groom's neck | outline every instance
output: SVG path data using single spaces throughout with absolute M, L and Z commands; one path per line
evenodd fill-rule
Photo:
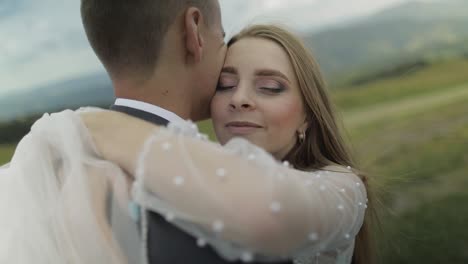
M 176 114 L 184 119 L 193 119 L 194 113 L 192 113 L 193 105 L 192 97 L 190 93 L 190 87 L 184 80 L 173 75 L 156 75 L 152 78 L 144 81 L 129 81 L 124 80 L 114 81 L 115 96 L 119 98 L 131 99 L 148 103 L 163 108 Z

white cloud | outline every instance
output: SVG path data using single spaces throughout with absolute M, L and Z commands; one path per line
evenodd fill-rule
M 281 24 L 300 31 L 314 30 L 324 26 L 341 22 L 357 17 L 368 15 L 391 5 L 407 1 L 408 0 L 354 0 L 352 1 L 342 0 L 255 0 L 245 1 L 247 0 L 221 0 L 222 11 L 224 12 L 225 22 L 228 33 L 235 33 L 247 25 L 254 23 L 274 23 Z
M 40 1 L 30 0 L 24 0 L 21 8 L 10 8 L 8 16 L 0 23 L 0 35 L 8 37 L 0 43 L 0 95 L 10 92 L 42 85 L 50 82 L 69 78 L 89 72 L 103 70 L 101 66 L 87 43 L 82 27 L 79 12 L 79 0 L 44 0 Z
M 273 10 L 281 8 L 283 5 L 282 1 L 280 0 L 265 0 L 264 2 L 264 6 L 266 9 Z

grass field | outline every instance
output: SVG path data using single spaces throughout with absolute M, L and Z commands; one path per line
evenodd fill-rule
M 382 257 L 379 263 L 422 263 L 426 264 L 447 263 L 468 263 L 468 230 L 465 226 L 468 220 L 468 131 L 468 59 L 443 62 L 399 78 L 378 81 L 357 87 L 351 87 L 332 90 L 332 96 L 338 106 L 339 112 L 343 119 L 349 139 L 363 167 L 375 181 L 383 203 L 381 215 L 383 232 L 378 239 Z M 0 145 L 0 164 L 8 161 L 13 151 L 14 145 Z M 200 124 L 201 130 L 213 136 L 209 121 Z
M 374 179 L 385 205 L 381 213 L 383 233 L 380 237 L 382 254 L 382 260 L 378 263 L 468 263 L 468 231 L 463 224 L 468 222 L 468 207 L 464 206 L 468 201 L 468 119 L 468 76 L 467 71 L 468 59 L 438 64 L 416 73 L 396 79 L 384 80 L 358 87 L 335 90 L 333 96 L 339 106 L 351 142 L 364 168 Z

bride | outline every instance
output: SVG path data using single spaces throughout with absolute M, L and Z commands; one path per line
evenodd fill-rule
M 164 216 L 176 226 L 195 237 L 199 247 L 212 246 L 225 260 L 250 262 L 255 261 L 269 262 L 289 260 L 299 263 L 369 263 L 368 238 L 365 218 L 368 201 L 366 180 L 355 167 L 340 135 L 322 79 L 314 59 L 300 41 L 289 32 L 273 26 L 253 26 L 244 30 L 230 41 L 226 60 L 211 107 L 214 129 L 221 145 L 206 140 L 191 122 L 172 124 L 166 129 L 117 112 L 91 108 L 46 115 L 34 124 L 30 132 L 19 144 L 10 165 L 0 168 L 0 263 L 133 263 L 132 258 L 145 263 L 146 249 L 146 211 L 151 210 Z M 133 256 L 136 250 L 141 258 Z

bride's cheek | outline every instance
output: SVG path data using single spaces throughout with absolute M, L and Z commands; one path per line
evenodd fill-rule
M 294 130 L 298 122 L 297 120 L 300 118 L 301 111 L 301 107 L 296 104 L 284 104 L 282 108 L 277 108 L 275 112 L 270 115 L 271 119 L 271 123 L 279 130 L 281 130 L 279 132 L 287 130 Z
M 226 100 L 223 95 L 219 94 L 219 92 L 217 92 L 214 96 L 211 101 L 211 112 L 212 116 L 216 115 L 217 117 L 221 113 L 226 106 Z

